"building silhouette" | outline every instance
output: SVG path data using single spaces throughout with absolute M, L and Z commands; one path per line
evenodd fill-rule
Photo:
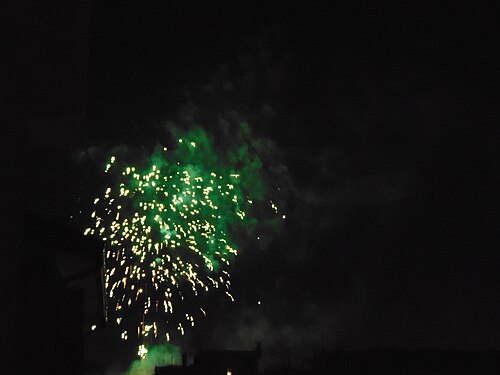
M 23 366 L 32 366 L 37 370 L 32 373 L 46 374 L 71 374 L 78 375 L 84 373 L 85 328 L 87 319 L 85 308 L 85 299 L 99 296 L 99 290 L 96 290 L 94 295 L 88 295 L 80 282 L 82 277 L 97 278 L 95 285 L 99 285 L 99 264 L 86 269 L 71 271 L 65 276 L 58 260 L 58 254 L 64 253 L 64 249 L 70 248 L 76 252 L 94 252 L 98 250 L 93 241 L 85 238 L 65 224 L 65 219 L 55 219 L 47 220 L 35 215 L 25 215 L 22 224 L 22 234 L 20 258 L 22 262 L 22 271 L 17 275 L 18 301 L 16 308 L 17 334 L 14 339 L 21 356 L 30 360 Z
M 168 366 L 156 367 L 155 371 L 155 375 L 219 375 L 254 375 L 258 374 L 258 362 L 262 355 L 260 342 L 254 351 L 234 350 L 209 350 L 199 351 L 195 353 L 193 364 L 188 367 L 186 357 L 184 354 L 181 366 Z
M 482 375 L 500 374 L 500 353 L 496 351 L 424 350 L 397 350 L 349 351 L 339 350 L 337 351 L 327 351 L 315 352 L 312 359 L 312 373 L 317 374 L 357 375 L 366 374 L 401 375 L 437 375 L 446 374 L 463 375 L 467 374 Z

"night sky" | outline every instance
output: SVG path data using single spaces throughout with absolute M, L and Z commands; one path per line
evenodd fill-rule
M 235 304 L 216 296 L 210 303 L 209 317 L 176 343 L 189 353 L 201 348 L 253 349 L 261 340 L 267 367 L 285 363 L 295 357 L 310 356 L 314 350 L 395 348 L 500 349 L 500 300 L 497 195 L 498 146 L 497 99 L 492 88 L 499 75 L 487 40 L 496 27 L 492 12 L 485 8 L 419 2 L 415 5 L 344 1 L 323 8 L 309 3 L 293 6 L 271 2 L 167 2 L 55 2 L 48 6 L 27 2 L 13 11 L 12 44 L 21 47 L 7 57 L 20 82 L 6 84 L 14 103 L 13 129 L 23 128 L 21 148 L 9 152 L 15 158 L 22 154 L 22 246 L 17 253 L 13 275 L 17 319 L 23 341 L 32 334 L 39 344 L 48 332 L 36 324 L 43 315 L 52 274 L 67 276 L 99 265 L 100 244 L 83 236 L 83 221 L 105 183 L 100 171 L 110 150 L 144 150 L 169 137 L 165 124 L 174 123 L 183 129 L 199 123 L 216 136 L 225 123 L 248 121 L 256 136 L 268 139 L 274 163 L 282 167 L 287 219 L 281 231 L 266 234 L 264 243 L 248 241 L 235 261 L 232 275 Z M 126 367 L 133 359 L 134 350 L 121 342 L 114 328 L 107 327 L 85 336 L 85 364 L 88 374 Z M 73 284 L 85 294 L 85 329 L 99 319 L 98 277 L 90 273 Z

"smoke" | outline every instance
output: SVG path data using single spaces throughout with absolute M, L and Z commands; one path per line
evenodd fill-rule
M 216 347 L 240 350 L 253 350 L 258 342 L 262 344 L 263 356 L 260 362 L 260 369 L 291 365 L 296 366 L 296 362 L 308 357 L 316 350 L 330 350 L 350 344 L 351 333 L 356 330 L 368 300 L 366 286 L 358 282 L 354 282 L 345 295 L 330 305 L 317 298 L 306 297 L 301 290 L 297 290 L 296 296 L 278 293 L 273 285 L 268 286 L 271 291 L 259 293 L 259 301 L 252 304 L 243 301 L 236 306 L 232 306 L 225 311 L 223 319 L 218 319 L 213 328 L 213 332 L 207 347 Z
M 181 352 L 179 347 L 167 343 L 166 344 L 150 347 L 144 359 L 138 359 L 132 362 L 127 372 L 122 375 L 150 375 L 154 374 L 155 368 L 157 366 L 179 365 L 181 362 Z
M 357 228 L 352 212 L 382 212 L 380 208 L 398 202 L 410 193 L 416 175 L 403 163 L 392 163 L 385 151 L 369 148 L 373 136 L 362 126 L 371 123 L 363 117 L 333 118 L 327 113 L 328 120 L 338 120 L 329 129 L 336 133 L 336 137 L 317 136 L 324 133 L 320 126 L 325 122 L 315 106 L 302 107 L 301 101 L 311 100 L 297 94 L 303 88 L 294 86 L 294 75 L 310 73 L 290 68 L 289 62 L 295 59 L 286 46 L 290 44 L 289 37 L 276 31 L 246 41 L 235 58 L 215 68 L 205 81 L 189 85 L 183 92 L 185 104 L 173 115 L 164 115 L 166 120 L 144 126 L 144 137 L 164 142 L 168 135 L 166 130 L 202 128 L 212 135 L 217 147 L 228 150 L 236 140 L 249 145 L 240 156 L 246 158 L 246 152 L 257 154 L 268 177 L 268 185 L 280 190 L 274 202 L 286 215 L 285 228 L 280 236 L 272 225 L 257 228 L 254 236 L 243 245 L 233 273 L 237 308 L 226 308 L 199 339 L 207 347 L 251 349 L 262 339 L 264 349 L 279 356 L 280 351 L 301 351 L 308 354 L 326 333 L 331 337 L 331 345 L 341 345 L 350 331 L 354 332 L 366 308 L 366 286 L 356 257 L 358 248 L 349 253 L 341 236 L 349 232 L 345 229 L 348 225 Z M 152 368 L 146 360 L 134 362 L 129 371 L 148 371 Z M 90 149 L 80 157 L 96 159 L 96 149 Z M 118 148 L 112 152 L 119 158 L 119 151 L 130 153 L 130 149 Z M 245 121 L 252 126 L 252 131 L 241 126 Z M 354 139 L 353 144 L 344 142 L 341 137 Z M 353 85 L 359 84 L 360 77 L 354 77 Z M 339 99 L 340 112 L 346 105 Z M 212 315 L 211 309 L 207 309 L 210 320 Z M 199 345 L 194 339 L 193 348 Z

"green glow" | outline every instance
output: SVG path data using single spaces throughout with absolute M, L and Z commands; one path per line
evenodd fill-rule
M 179 308 L 175 300 L 185 300 L 184 290 L 188 285 L 193 297 L 212 288 L 222 288 L 231 300 L 229 267 L 232 259 L 237 255 L 237 247 L 230 230 L 239 228 L 249 232 L 257 221 L 250 209 L 255 202 L 264 201 L 266 191 L 260 159 L 251 153 L 246 143 L 235 144 L 222 152 L 216 150 L 214 143 L 203 129 L 197 128 L 187 131 L 174 130 L 173 134 L 177 142 L 172 151 L 158 146 L 145 163 L 138 165 L 125 164 L 113 156 L 104 169 L 114 180 L 114 184 L 106 189 L 103 196 L 95 199 L 94 226 L 86 230 L 84 234 L 97 235 L 106 243 L 106 268 L 105 281 L 110 310 L 118 317 L 117 322 L 122 325 L 121 318 L 137 327 L 137 336 L 142 339 L 155 337 L 170 338 L 169 327 L 173 325 L 183 335 L 185 325 L 194 326 L 194 314 L 181 307 L 183 317 L 180 321 L 173 316 Z M 125 330 L 121 337 L 128 340 L 129 334 Z
M 155 366 L 176 365 L 181 365 L 181 351 L 179 347 L 166 343 L 168 344 L 159 345 L 146 348 L 142 345 L 140 345 L 138 351 L 139 351 L 138 355 L 141 359 L 134 360 L 126 373 L 128 375 L 142 375 L 155 373 Z

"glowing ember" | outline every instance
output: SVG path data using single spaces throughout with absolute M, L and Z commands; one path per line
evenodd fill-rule
M 251 216 L 251 206 L 256 202 L 263 202 L 265 192 L 260 159 L 251 155 L 246 144 L 235 146 L 232 152 L 216 153 L 212 142 L 202 129 L 194 129 L 183 133 L 177 132 L 177 148 L 169 152 L 166 147 L 158 147 L 144 165 L 121 165 L 113 155 L 105 167 L 105 172 L 115 177 L 115 183 L 105 189 L 104 194 L 94 200 L 95 209 L 92 213 L 93 225 L 85 230 L 85 235 L 98 235 L 105 243 L 105 286 L 108 297 L 108 305 L 118 325 L 135 325 L 138 338 L 159 338 L 170 339 L 169 326 L 184 335 L 185 326 L 194 326 L 193 303 L 187 303 L 187 299 L 206 292 L 211 288 L 223 288 L 231 302 L 229 264 L 238 253 L 230 232 L 233 227 L 248 229 L 257 222 Z M 146 346 L 140 345 L 138 354 L 143 358 L 147 352 Z M 278 215 L 278 206 L 269 200 L 273 214 Z M 121 339 L 128 339 L 127 331 L 123 331 Z M 207 315 L 201 306 L 194 310 Z

